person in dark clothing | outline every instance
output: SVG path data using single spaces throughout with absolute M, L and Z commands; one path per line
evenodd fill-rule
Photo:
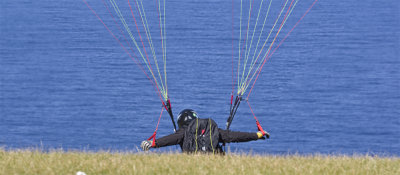
M 252 133 L 248 132 L 239 132 L 221 129 L 217 127 L 216 123 L 211 119 L 199 119 L 197 113 L 193 110 L 189 109 L 185 109 L 179 113 L 177 121 L 179 128 L 175 133 L 156 139 L 154 144 L 152 140 L 146 140 L 141 143 L 141 147 L 145 152 L 151 148 L 156 148 L 174 145 L 178 145 L 179 144 L 183 152 L 208 152 L 219 153 L 223 152 L 220 143 L 242 142 L 246 142 L 261 139 L 269 138 L 269 133 L 263 130 L 256 132 Z

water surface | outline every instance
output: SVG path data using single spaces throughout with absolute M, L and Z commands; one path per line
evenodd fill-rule
M 29 148 L 41 145 L 46 148 L 82 149 L 97 150 L 101 149 L 132 150 L 153 133 L 161 107 L 160 102 L 148 80 L 82 1 L 37 1 L 15 0 L 1 2 L 0 67 L 0 147 L 13 148 Z M 400 109 L 399 2 L 395 0 L 382 2 L 370 0 L 360 1 L 320 1 L 267 63 L 249 99 L 256 114 L 265 129 L 271 133 L 271 140 L 229 144 L 232 150 L 279 154 L 288 152 L 311 153 L 372 153 L 400 155 Z M 231 89 L 232 5 L 230 1 L 175 1 L 167 1 L 167 15 L 168 88 L 175 115 L 181 110 L 187 108 L 195 109 L 202 117 L 211 117 L 223 128 L 228 114 Z M 243 102 L 230 129 L 241 131 L 257 131 L 250 109 Z M 292 26 L 313 1 L 300 2 L 287 26 Z M 159 137 L 173 132 L 169 116 L 164 115 L 160 123 Z M 102 15 L 107 14 L 101 1 L 90 3 Z M 237 30 L 239 0 L 234 5 L 235 26 Z M 109 23 L 113 20 L 109 16 L 103 20 Z M 124 13 L 130 14 L 125 5 Z M 170 147 L 163 150 L 178 149 Z M 236 41 L 238 36 L 235 29 Z

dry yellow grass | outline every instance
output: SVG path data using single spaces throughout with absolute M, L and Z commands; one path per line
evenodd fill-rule
M 0 149 L 0 174 L 75 174 L 79 171 L 84 171 L 87 175 L 92 174 L 319 174 L 359 174 L 363 175 L 372 174 L 387 174 L 400 175 L 400 159 L 397 157 L 374 157 L 366 155 L 362 156 L 351 156 L 317 155 L 303 156 L 299 155 L 277 156 L 272 155 L 262 156 L 232 154 L 224 156 L 212 155 L 193 155 L 174 153 L 152 154 L 128 153 L 92 152 L 74 152 L 54 151 L 46 152 L 35 150 L 8 150 Z

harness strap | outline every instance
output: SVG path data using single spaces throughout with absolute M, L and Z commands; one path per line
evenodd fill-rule
M 198 145 L 197 140 L 197 136 L 198 132 L 197 134 L 198 130 L 198 118 L 196 118 L 196 127 L 195 140 L 196 148 L 195 149 L 195 153 L 197 153 Z
M 211 147 L 213 151 L 213 155 L 215 153 L 214 146 L 213 148 L 212 135 L 212 130 L 211 125 L 212 127 L 211 123 L 212 125 L 211 120 L 211 118 L 209 118 L 209 120 L 210 128 L 209 126 L 210 132 L 210 137 Z

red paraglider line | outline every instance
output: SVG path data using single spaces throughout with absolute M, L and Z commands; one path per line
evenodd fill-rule
M 165 42 L 164 43 L 165 39 L 163 38 L 162 31 L 162 26 L 164 26 L 164 30 L 165 30 L 165 23 L 163 23 L 164 25 L 161 25 L 162 22 L 161 21 L 160 9 L 158 5 L 157 4 L 159 4 L 158 0 L 156 0 L 156 4 L 157 10 L 159 22 L 160 31 L 160 35 L 162 42 L 162 50 L 163 58 L 165 54 L 165 58 L 166 56 L 165 52 L 166 50 L 165 46 L 166 47 L 164 44 Z M 165 88 L 166 94 L 168 94 L 168 88 L 167 83 Z M 164 13 L 165 11 L 165 6 L 164 8 Z M 165 15 L 164 17 L 164 22 L 165 20 Z M 165 61 L 164 64 L 166 64 Z M 166 74 L 166 72 L 163 73 Z M 165 60 L 166 62 L 166 57 Z M 165 1 L 164 2 L 165 4 Z M 165 82 L 166 84 L 166 81 Z
M 247 46 L 246 42 L 248 34 L 249 24 L 250 23 L 248 23 L 246 31 L 246 36 L 244 40 L 244 41 L 243 45 L 244 44 L 241 49 L 241 52 L 239 58 L 239 63 L 243 52 L 244 46 L 245 45 Z M 250 12 L 249 17 L 250 19 L 252 11 L 253 7 L 254 0 L 253 0 L 251 4 Z M 238 66 L 238 73 L 240 69 Z M 239 79 L 239 75 L 237 78 Z M 239 25 L 241 25 L 240 23 Z M 246 58 L 246 55 L 245 56 Z
M 295 0 L 292 0 L 290 6 L 288 8 L 286 13 L 285 14 L 284 18 L 281 23 L 277 33 L 276 34 L 272 43 L 270 44 L 273 45 L 274 43 L 274 42 L 279 34 L 279 33 L 282 28 L 284 23 L 291 8 L 294 1 Z M 263 69 L 263 66 L 267 59 L 266 59 L 265 59 L 254 82 L 250 91 L 247 97 L 248 98 L 251 93 L 255 83 L 258 78 L 259 72 L 260 74 L 262 67 Z M 267 55 L 266 58 L 268 58 L 267 57 L 271 50 L 270 51 L 271 45 L 266 55 Z
M 311 6 L 303 15 L 291 29 L 280 42 L 270 55 L 268 55 L 268 58 L 272 57 L 272 56 L 275 52 L 280 46 L 287 38 L 291 33 L 297 26 L 300 22 L 311 9 L 318 0 L 315 0 L 313 4 Z
M 146 49 L 146 46 L 145 48 L 144 43 L 141 36 L 140 31 L 139 29 L 134 15 L 133 12 L 132 8 L 130 4 L 130 1 L 128 0 L 128 4 L 130 8 L 131 12 L 132 15 L 135 23 L 135 25 L 137 29 L 139 36 L 141 42 L 146 56 L 146 58 L 148 62 L 151 72 L 153 72 L 153 70 L 151 66 L 151 63 L 150 63 Z
M 133 50 L 133 47 L 132 46 L 128 41 L 124 33 L 123 32 L 123 31 L 118 24 L 111 12 L 106 2 L 104 1 L 106 0 L 102 0 L 104 5 L 106 8 L 108 12 L 113 20 L 115 24 L 118 28 L 120 32 L 124 38 L 124 39 L 129 46 L 129 47 L 133 54 L 135 54 Z
M 87 0 L 83 0 L 83 1 L 86 5 L 99 20 L 104 26 L 107 30 L 119 44 L 124 50 L 133 61 L 139 66 L 143 73 L 147 76 L 148 80 L 152 83 L 154 89 L 154 84 L 153 82 L 147 74 L 142 67 L 137 61 L 129 52 L 126 48 L 120 41 L 113 33 L 103 21 L 98 15 L 86 1 Z M 158 88 L 154 90 L 156 91 L 158 95 L 162 102 L 161 92 L 158 89 Z
M 234 85 L 235 87 L 234 80 L 234 60 L 233 62 L 234 56 L 234 0 L 232 0 L 232 58 L 231 56 L 232 60 L 231 58 L 232 62 L 232 90 L 231 99 L 231 103 L 232 105 L 232 101 L 234 90 Z
M 245 84 L 249 84 L 252 80 L 253 79 L 248 79 Z M 280 18 L 280 16 L 277 16 L 276 20 L 275 18 L 275 24 Z M 285 7 L 286 6 L 282 6 L 281 10 L 279 11 L 283 11 Z M 256 59 L 255 61 L 256 63 L 258 59 L 260 55 L 260 54 L 259 54 Z M 261 53 L 262 52 L 264 47 L 263 46 L 260 52 Z M 257 71 L 258 70 L 254 70 L 256 74 Z M 249 70 L 252 71 L 252 69 Z M 293 3 L 293 0 L 292 1 Z M 248 99 L 248 96 L 247 97 Z
M 153 136 L 151 136 L 146 140 L 151 140 L 152 138 L 152 147 L 155 147 L 156 146 L 155 143 L 156 136 L 160 120 L 162 116 L 164 108 L 162 107 L 161 113 L 158 120 L 155 131 L 154 132 L 152 135 Z
M 251 106 L 248 100 L 247 99 L 247 103 L 252 113 L 254 118 L 256 121 L 257 129 L 262 132 L 263 136 L 264 135 L 266 134 L 259 121 L 255 115 Z
M 268 53 L 266 57 L 266 58 L 263 63 L 260 69 L 257 74 L 257 76 L 248 95 L 247 96 L 247 100 L 250 95 L 255 84 L 259 77 L 261 71 L 267 60 L 268 61 L 271 57 L 272 55 L 276 50 L 286 39 L 293 30 L 302 20 L 309 12 L 318 0 L 315 0 L 313 3 L 307 10 L 303 15 L 292 28 L 284 38 L 273 51 L 270 56 Z
M 247 103 L 252 113 L 255 120 L 258 121 L 258 120 L 255 115 L 253 111 L 251 106 L 250 105 L 249 101 L 247 101 Z
M 163 106 L 161 112 L 161 113 L 158 120 L 155 131 L 155 133 L 158 129 L 159 124 L 164 110 Z

